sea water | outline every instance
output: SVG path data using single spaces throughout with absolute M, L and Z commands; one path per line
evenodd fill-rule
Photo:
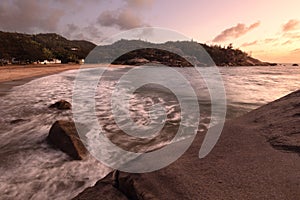
M 82 161 L 74 161 L 66 154 L 48 145 L 46 139 L 52 124 L 57 120 L 72 120 L 72 110 L 62 111 L 47 108 L 50 104 L 62 99 L 72 102 L 72 95 L 75 79 L 78 71 L 74 70 L 33 80 L 23 85 L 14 87 L 5 95 L 0 97 L 0 193 L 0 199 L 69 199 L 75 196 L 86 188 L 94 184 L 112 170 L 91 156 Z M 234 118 L 300 88 L 300 67 L 278 66 L 276 67 L 227 67 L 219 68 L 226 91 L 227 109 L 227 118 Z M 168 90 L 152 85 L 131 95 L 131 101 L 130 114 L 136 124 L 147 125 L 154 119 L 149 118 L 150 107 L 156 104 L 162 105 L 168 118 L 169 129 L 160 137 L 159 142 L 145 148 L 145 150 L 155 149 L 169 140 L 168 131 L 173 130 L 172 126 L 176 127 L 180 123 L 181 117 L 180 105 Z M 111 111 L 110 96 L 121 76 L 128 71 L 128 68 L 109 69 L 100 79 L 98 88 L 95 94 L 95 100 L 96 114 L 102 127 L 107 131 L 110 138 L 124 142 L 125 148 L 127 140 L 121 140 L 118 135 L 119 129 L 114 122 L 114 117 Z M 178 72 L 185 76 L 193 87 L 198 98 L 201 112 L 200 127 L 207 127 L 212 119 L 210 117 L 210 103 L 209 94 L 202 77 L 190 68 L 177 68 Z M 134 141 L 128 141 L 129 148 L 133 148 Z M 90 71 L 93 77 L 93 69 L 85 69 Z M 188 120 L 186 126 L 189 126 Z

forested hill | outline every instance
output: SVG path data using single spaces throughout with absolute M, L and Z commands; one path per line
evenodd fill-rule
M 11 60 L 13 59 L 16 60 L 29 63 L 40 60 L 41 61 L 46 59 L 50 60 L 54 58 L 62 60 L 62 62 L 74 62 L 80 59 L 85 58 L 88 54 L 96 45 L 90 42 L 81 40 L 69 40 L 57 34 L 53 33 L 30 35 L 31 34 L 14 33 L 4 32 L 0 31 L 0 59 Z
M 263 66 L 272 65 L 271 63 L 263 62 L 250 56 L 246 53 L 238 49 L 234 49 L 231 44 L 227 47 L 222 47 L 217 45 L 213 46 L 210 46 L 191 41 L 171 41 L 159 44 L 138 40 L 126 40 L 122 39 L 110 45 L 98 46 L 95 49 L 90 55 L 88 60 L 94 63 L 109 63 L 113 61 L 114 64 L 121 64 L 134 65 L 145 64 L 149 62 L 160 63 L 176 66 L 191 66 L 187 62 L 183 61 L 181 57 L 190 58 L 187 60 L 193 60 L 201 66 L 208 66 L 212 64 L 211 60 L 218 66 Z M 166 51 L 172 52 L 169 55 Z M 210 59 L 208 55 L 210 55 Z
M 110 62 L 114 61 L 115 64 L 140 64 L 139 61 L 146 62 L 155 62 L 159 61 L 163 63 L 169 62 L 172 64 L 181 65 L 183 60 L 176 61 L 176 55 L 167 56 L 166 52 L 159 52 L 154 49 L 163 49 L 181 55 L 186 58 L 189 57 L 198 60 L 200 64 L 205 63 L 204 59 L 206 59 L 207 54 L 203 53 L 203 48 L 209 54 L 217 66 L 254 66 L 271 65 L 271 63 L 262 62 L 249 56 L 248 54 L 238 49 L 234 49 L 230 44 L 228 47 L 214 46 L 210 46 L 191 41 L 186 41 L 168 42 L 161 44 L 152 43 L 140 40 L 120 40 L 110 45 L 98 46 L 92 53 L 89 60 L 96 63 Z M 37 34 L 32 35 L 28 34 L 4 32 L 0 31 L 0 61 L 7 60 L 11 61 L 16 60 L 21 61 L 21 63 L 31 63 L 37 61 L 56 59 L 60 60 L 64 63 L 77 61 L 85 58 L 97 46 L 91 42 L 80 40 L 69 40 L 55 33 Z M 152 50 L 139 52 L 140 51 L 130 52 L 130 49 L 143 49 L 145 48 L 149 48 Z M 117 59 L 121 54 L 125 54 L 121 58 Z M 127 62 L 130 58 L 131 62 Z

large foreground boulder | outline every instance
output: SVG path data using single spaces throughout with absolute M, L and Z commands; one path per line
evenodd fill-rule
M 75 125 L 73 121 L 67 121 L 59 120 L 54 123 L 51 128 L 49 132 L 49 134 L 47 138 L 48 142 L 61 150 L 66 153 L 70 156 L 75 159 L 80 160 L 84 159 L 87 155 L 87 151 L 80 138 L 77 132 Z

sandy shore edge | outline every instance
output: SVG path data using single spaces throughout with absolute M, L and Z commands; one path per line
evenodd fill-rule
M 18 65 L 0 66 L 0 97 L 8 93 L 11 88 L 17 86 L 22 85 L 32 80 L 42 77 L 60 73 L 66 71 L 71 70 L 75 70 L 89 68 L 104 67 L 117 68 L 121 68 L 126 66 L 106 64 L 104 63 L 102 64 L 90 64 L 92 65 L 86 64 L 81 65 L 79 64 L 60 64 L 38 65 Z

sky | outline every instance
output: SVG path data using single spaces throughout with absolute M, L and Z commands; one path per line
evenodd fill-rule
M 174 30 L 198 42 L 226 46 L 232 43 L 234 48 L 238 48 L 263 61 L 286 63 L 300 63 L 300 0 L 184 0 L 88 0 L 84 1 L 78 0 L 0 0 L 0 30 L 12 32 L 31 33 L 41 33 L 54 32 L 60 34 L 69 39 L 84 39 L 99 44 L 111 36 L 133 28 L 146 27 L 159 27 Z

